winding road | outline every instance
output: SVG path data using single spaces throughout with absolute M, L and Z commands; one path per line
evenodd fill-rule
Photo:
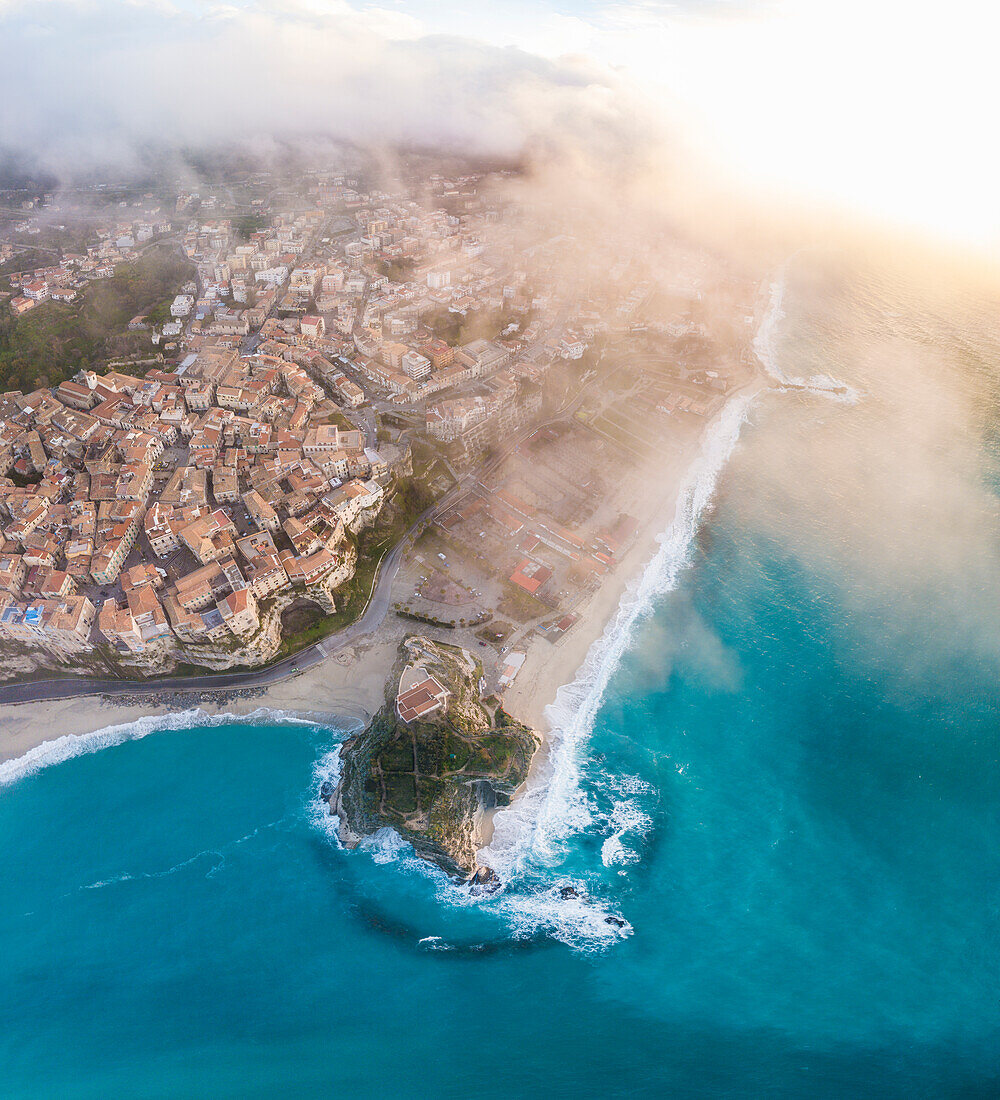
M 93 695 L 128 695 L 145 692 L 197 692 L 262 687 L 273 684 L 314 666 L 376 630 L 388 612 L 392 585 L 414 532 L 446 502 L 442 502 L 423 513 L 400 541 L 380 562 L 373 587 L 363 613 L 349 626 L 295 654 L 258 669 L 190 676 L 153 678 L 130 680 L 81 677 L 45 679 L 0 686 L 0 705 L 63 699 Z

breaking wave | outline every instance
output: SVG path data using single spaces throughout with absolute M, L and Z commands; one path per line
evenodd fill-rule
M 59 764 L 76 757 L 93 753 L 166 730 L 179 730 L 202 726 L 217 726 L 236 722 L 250 724 L 272 723 L 281 724 L 326 725 L 325 721 L 275 709 L 262 707 L 243 715 L 227 712 L 211 715 L 199 708 L 159 715 L 146 716 L 131 722 L 113 725 L 85 734 L 68 734 L 37 745 L 23 755 L 0 764 L 0 787 L 9 786 L 45 768 Z M 335 728 L 342 728 L 338 721 Z
M 639 849 L 652 823 L 634 796 L 651 793 L 637 778 L 603 776 L 602 785 L 614 787 L 612 811 L 599 814 L 594 797 L 582 785 L 583 747 L 590 737 L 610 680 L 630 647 L 637 627 L 650 615 L 664 595 L 675 589 L 691 559 L 695 537 L 761 388 L 753 387 L 733 395 L 707 430 L 698 455 L 681 485 L 673 520 L 658 539 L 659 547 L 639 578 L 628 588 L 613 619 L 590 649 L 574 681 L 560 688 L 545 714 L 550 728 L 545 757 L 529 780 L 526 790 L 511 806 L 495 814 L 492 843 L 479 853 L 479 862 L 492 868 L 504 886 L 503 906 L 516 931 L 542 931 L 575 946 L 604 946 L 631 933 L 631 925 L 579 889 L 567 899 L 564 889 L 551 885 L 552 871 L 566 859 L 569 839 L 597 826 L 603 837 L 600 860 L 605 867 L 621 870 L 641 859 Z M 780 384 L 850 404 L 860 399 L 858 392 L 826 376 L 797 380 L 784 373 L 778 363 L 778 332 L 784 313 L 785 280 L 783 274 L 772 284 L 768 309 L 755 338 L 754 349 L 766 371 Z
M 635 776 L 602 777 L 613 804 L 607 814 L 597 810 L 594 794 L 582 784 L 583 748 L 590 737 L 609 682 L 630 646 L 637 626 L 652 613 L 660 599 L 678 585 L 682 573 L 691 560 L 695 536 L 760 388 L 754 387 L 732 396 L 708 429 L 699 452 L 681 486 L 672 522 L 658 538 L 659 547 L 639 578 L 631 584 L 602 635 L 593 643 L 575 679 L 558 690 L 555 702 L 545 709 L 550 731 L 544 758 L 529 779 L 526 790 L 508 807 L 495 814 L 493 840 L 479 854 L 479 862 L 492 868 L 502 885 L 496 894 L 482 898 L 452 886 L 440 892 L 443 901 L 492 907 L 516 939 L 549 937 L 583 951 L 604 950 L 632 934 L 633 928 L 608 897 L 591 893 L 592 886 L 578 877 L 554 878 L 553 871 L 566 860 L 569 839 L 597 826 L 605 837 L 601 849 L 602 866 L 620 870 L 642 858 L 631 842 L 641 845 L 652 823 L 635 797 L 652 793 L 649 786 Z M 606 894 L 598 878 L 595 887 Z
M 335 814 L 330 813 L 326 799 L 315 797 L 315 792 L 327 788 L 334 789 L 339 784 L 342 769 L 341 744 L 337 743 L 313 764 L 308 807 L 309 818 L 314 827 L 325 834 L 339 849 L 343 847 L 339 832 L 339 820 Z
M 533 867 L 557 865 L 565 854 L 565 840 L 591 825 L 594 815 L 580 784 L 580 748 L 589 738 L 608 684 L 630 646 L 637 626 L 651 613 L 662 596 L 676 587 L 682 572 L 690 560 L 695 536 L 706 509 L 710 506 L 720 476 L 737 443 L 749 409 L 759 391 L 755 388 L 733 396 L 708 430 L 697 458 L 690 468 L 681 487 L 673 521 L 659 537 L 659 548 L 637 581 L 628 588 L 613 619 L 591 647 L 574 681 L 560 688 L 555 701 L 545 711 L 550 728 L 547 758 L 531 779 L 523 795 L 495 816 L 493 842 L 479 854 L 480 862 L 489 865 L 502 881 L 509 881 Z
M 783 270 L 771 285 L 768 309 L 758 329 L 753 342 L 754 352 L 766 371 L 780 386 L 807 392 L 846 404 L 855 405 L 860 399 L 862 394 L 858 390 L 825 374 L 817 374 L 808 378 L 791 376 L 781 365 L 781 358 L 778 353 L 778 335 L 781 323 L 785 318 L 784 301 L 787 283 Z

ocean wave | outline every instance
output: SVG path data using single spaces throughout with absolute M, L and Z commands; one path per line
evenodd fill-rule
M 326 799 L 316 796 L 315 792 L 323 790 L 327 786 L 334 790 L 339 783 L 342 769 L 341 744 L 338 743 L 315 762 L 312 769 L 312 782 L 309 789 L 308 802 L 308 814 L 312 825 L 325 834 L 339 848 L 343 848 L 339 828 L 339 819 L 336 814 L 331 813 Z
M 358 847 L 369 855 L 374 863 L 379 864 L 397 863 L 402 859 L 416 858 L 411 844 L 405 840 L 391 827 L 386 826 L 365 837 L 359 842 Z
M 638 579 L 629 586 L 612 620 L 589 650 L 575 680 L 561 688 L 545 713 L 551 731 L 545 757 L 519 799 L 495 815 L 493 841 L 478 854 L 480 862 L 491 867 L 505 885 L 502 903 L 516 933 L 542 930 L 577 947 L 601 947 L 631 932 L 631 927 L 582 893 L 567 899 L 559 889 L 543 889 L 544 874 L 566 859 L 569 839 L 593 826 L 598 815 L 593 797 L 581 782 L 581 749 L 590 737 L 609 682 L 629 648 L 638 625 L 651 614 L 661 597 L 676 588 L 691 558 L 694 539 L 760 389 L 749 389 L 732 396 L 706 432 L 702 445 L 681 486 L 673 520 L 658 540 L 660 546 Z M 769 306 L 753 345 L 766 371 L 779 383 L 847 403 L 855 403 L 861 394 L 825 375 L 796 380 L 781 370 L 777 335 L 784 317 L 786 281 L 783 273 L 772 285 Z M 644 838 L 652 822 L 633 799 L 619 797 L 602 825 L 610 830 L 600 849 L 605 868 L 637 862 L 642 857 L 622 840 L 631 831 Z M 642 781 L 622 776 L 619 795 L 649 793 Z
M 655 787 L 635 774 L 609 775 L 608 784 L 611 789 L 622 795 L 655 794 Z
M 603 842 L 601 850 L 602 863 L 606 868 L 618 865 L 624 866 L 638 862 L 640 858 L 639 853 L 623 845 L 620 833 L 615 833 Z
M 815 396 L 821 396 L 844 404 L 855 405 L 861 398 L 861 391 L 826 374 L 817 374 L 808 378 L 792 376 L 784 369 L 779 351 L 779 334 L 781 323 L 786 317 L 784 306 L 787 283 L 786 273 L 783 268 L 770 287 L 770 296 L 768 308 L 753 341 L 754 352 L 767 373 L 781 386 L 803 390 Z
M 616 865 L 626 865 L 638 862 L 641 858 L 639 852 L 624 845 L 621 839 L 628 834 L 634 834 L 641 840 L 647 836 L 652 827 L 652 819 L 640 807 L 634 799 L 623 799 L 614 802 L 612 809 L 607 818 L 606 826 L 613 831 L 603 842 L 601 853 L 603 866 L 609 867 Z
M 652 822 L 630 795 L 648 795 L 652 788 L 636 776 L 603 777 L 613 793 L 611 812 L 602 815 L 595 795 L 581 783 L 582 747 L 589 739 L 609 682 L 631 644 L 636 629 L 665 594 L 675 589 L 691 558 L 695 536 L 759 390 L 751 389 L 732 396 L 708 429 L 699 452 L 682 482 L 672 522 L 658 538 L 659 547 L 640 576 L 629 585 L 614 617 L 591 647 L 574 681 L 561 687 L 545 714 L 551 729 L 544 758 L 519 798 L 495 815 L 493 841 L 479 852 L 479 862 L 492 868 L 502 885 L 496 894 L 480 897 L 451 888 L 442 899 L 457 904 L 478 904 L 495 909 L 515 939 L 548 936 L 582 951 L 602 951 L 633 933 L 630 923 L 604 898 L 592 896 L 583 882 L 553 883 L 552 870 L 566 859 L 569 839 L 597 825 L 610 832 L 602 844 L 602 863 L 606 868 L 638 862 L 640 854 L 621 842 L 626 833 L 634 832 L 641 841 Z
M 613 913 L 601 902 L 588 896 L 584 884 L 577 881 L 569 884 L 555 883 L 548 889 L 510 895 L 502 899 L 498 906 L 515 940 L 532 939 L 545 936 L 581 951 L 603 951 L 631 935 L 633 931 L 631 924 L 619 914 Z M 567 886 L 575 892 L 567 897 Z
M 227 712 L 211 715 L 199 708 L 159 715 L 150 715 L 131 722 L 113 725 L 85 734 L 68 734 L 37 745 L 21 756 L 0 764 L 0 787 L 10 786 L 39 771 L 76 757 L 93 753 L 163 731 L 185 729 L 201 726 L 216 726 L 232 723 L 259 724 L 264 723 L 306 725 L 342 729 L 339 724 L 276 709 L 263 707 L 244 715 Z
M 437 902 L 445 908 L 454 910 L 473 909 L 491 914 L 502 929 L 504 938 L 521 942 L 552 938 L 580 951 L 601 951 L 633 933 L 631 926 L 620 913 L 602 899 L 589 895 L 587 884 L 578 878 L 563 878 L 537 883 L 501 883 L 495 892 L 484 893 L 467 884 L 457 882 L 438 867 L 417 855 L 411 844 L 387 825 L 361 840 L 357 847 L 377 865 L 392 865 L 395 873 L 423 878 L 432 886 Z
M 430 951 L 450 951 L 454 950 L 453 946 L 444 941 L 441 936 L 424 936 L 418 940 L 418 946 Z
M 651 613 L 662 596 L 676 588 L 683 571 L 690 561 L 694 539 L 703 515 L 711 503 L 722 472 L 735 447 L 748 412 L 759 391 L 750 389 L 732 397 L 707 431 L 700 450 L 681 486 L 673 520 L 658 539 L 659 547 L 639 578 L 629 586 L 613 619 L 590 648 L 574 681 L 559 688 L 555 702 L 545 709 L 550 730 L 547 759 L 532 778 L 525 792 L 509 807 L 495 814 L 492 844 L 480 851 L 479 861 L 491 867 L 501 880 L 508 881 L 534 866 L 554 866 L 565 856 L 565 840 L 593 824 L 594 811 L 580 781 L 580 747 L 589 739 L 608 684 L 631 643 L 638 624 Z
M 200 860 L 207 859 L 211 861 L 209 868 L 205 875 L 206 878 L 211 877 L 225 865 L 225 854 L 219 849 L 209 849 L 200 852 L 180 862 L 160 871 L 130 873 L 126 872 L 79 887 L 82 890 L 94 890 L 129 882 L 157 879 L 167 877 L 192 866 Z
M 226 855 L 246 843 L 258 837 L 262 831 L 280 826 L 285 819 L 279 819 L 255 829 L 220 846 L 203 850 L 165 869 L 156 871 L 123 872 L 106 879 L 99 880 L 79 887 L 80 890 L 96 890 L 124 883 L 165 878 L 207 859 L 210 865 L 204 877 L 212 878 L 226 867 Z

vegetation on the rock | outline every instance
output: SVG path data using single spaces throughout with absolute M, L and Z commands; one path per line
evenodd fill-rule
M 534 732 L 505 713 L 492 697 L 488 707 L 479 696 L 480 664 L 461 648 L 413 636 L 403 644 L 404 653 L 449 690 L 447 707 L 409 725 L 397 717 L 395 701 L 400 665 L 393 674 L 391 698 L 364 732 L 345 744 L 342 779 L 333 801 L 349 829 L 356 834 L 369 834 L 389 825 L 412 843 L 417 853 L 455 875 L 466 878 L 476 871 L 475 827 L 479 813 L 506 802 L 527 776 L 532 756 L 540 741 Z

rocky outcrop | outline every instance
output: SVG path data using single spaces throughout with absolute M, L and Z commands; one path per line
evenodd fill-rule
M 479 867 L 476 859 L 483 816 L 497 806 L 508 804 L 515 790 L 525 779 L 539 739 L 531 729 L 513 720 L 498 706 L 491 708 L 480 699 L 479 686 L 482 669 L 465 649 L 413 636 L 403 643 L 386 704 L 364 731 L 343 745 L 341 781 L 328 799 L 332 811 L 340 816 L 342 837 L 348 845 L 388 825 L 410 842 L 419 856 L 433 862 L 458 879 L 486 881 L 489 869 Z M 447 703 L 434 713 L 404 723 L 396 709 L 398 677 L 404 667 L 412 669 L 410 680 L 429 675 L 447 690 Z

